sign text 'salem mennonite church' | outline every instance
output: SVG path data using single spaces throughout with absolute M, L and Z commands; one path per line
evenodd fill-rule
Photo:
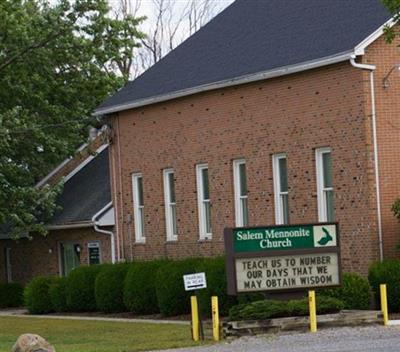
M 285 290 L 327 286 L 335 286 L 340 284 L 339 255 L 337 224 L 313 224 L 311 225 L 302 225 L 246 228 L 226 229 L 225 236 L 227 255 L 228 289 L 231 294 L 243 292 Z

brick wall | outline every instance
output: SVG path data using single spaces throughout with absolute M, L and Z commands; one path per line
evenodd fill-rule
M 389 78 L 390 85 L 387 89 L 383 88 L 383 79 L 393 66 L 400 63 L 400 50 L 397 46 L 400 42 L 389 45 L 385 43 L 382 37 L 367 48 L 364 62 L 370 64 L 376 65 L 375 75 L 376 112 L 378 145 L 381 197 L 381 205 L 382 223 L 384 246 L 384 257 L 398 257 L 399 252 L 395 249 L 400 239 L 400 227 L 399 223 L 391 211 L 391 207 L 396 198 L 400 197 L 400 159 L 399 155 L 400 145 L 400 75 L 398 70 L 394 70 Z
M 4 240 L 0 241 L 0 278 L 0 282 L 5 281 L 6 277 L 5 268 L 5 259 L 4 255 L 6 246 L 11 248 L 11 260 L 13 281 L 18 282 L 25 283 L 34 277 L 39 275 L 50 276 L 57 276 L 60 274 L 59 261 L 59 246 L 60 242 L 71 242 L 75 244 L 79 244 L 81 248 L 81 253 L 80 260 L 82 265 L 88 265 L 88 250 L 87 245 L 89 241 L 100 241 L 102 262 L 111 262 L 110 240 L 109 236 L 97 233 L 91 228 L 50 231 L 46 237 L 40 236 L 35 236 L 33 240 L 21 239 L 17 241 L 11 240 Z
M 216 255 L 223 252 L 223 228 L 234 225 L 234 212 L 232 159 L 246 158 L 248 180 L 250 225 L 274 224 L 274 206 L 271 156 L 275 153 L 286 152 L 288 159 L 289 202 L 291 223 L 308 223 L 318 221 L 315 172 L 315 148 L 328 146 L 332 148 L 334 176 L 336 219 L 340 222 L 342 241 L 342 260 L 345 269 L 365 273 L 369 262 L 376 259 L 378 253 L 373 188 L 373 160 L 370 148 L 368 97 L 364 83 L 365 75 L 347 62 L 297 74 L 255 83 L 223 89 L 123 112 L 111 119 L 115 133 L 112 147 L 114 202 L 117 208 L 117 230 L 119 235 L 121 256 L 128 259 L 135 258 L 202 256 Z M 195 164 L 207 162 L 209 166 L 213 237 L 211 241 L 199 242 L 195 169 Z M 179 241 L 166 243 L 162 172 L 163 168 L 173 168 L 175 173 Z M 143 173 L 146 238 L 146 244 L 134 244 L 134 225 L 127 220 L 133 217 L 131 175 L 134 171 Z

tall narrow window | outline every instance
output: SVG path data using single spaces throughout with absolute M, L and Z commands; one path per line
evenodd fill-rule
M 209 189 L 208 164 L 201 164 L 196 166 L 197 189 L 198 199 L 199 223 L 200 239 L 210 239 L 212 235 L 211 222 L 211 207 Z
M 331 148 L 321 148 L 316 150 L 316 161 L 317 181 L 318 203 L 318 213 L 320 222 L 329 222 L 334 221 L 334 196 L 332 171 Z
M 289 224 L 289 215 L 288 192 L 287 165 L 287 159 L 285 154 L 277 154 L 273 156 L 273 172 L 275 204 L 275 216 L 276 224 Z
M 248 200 L 246 166 L 244 158 L 239 160 L 233 160 L 234 183 L 235 203 L 235 208 L 236 226 L 248 226 Z
M 144 218 L 144 210 L 143 187 L 142 174 L 133 174 L 132 177 L 133 199 L 134 212 L 135 230 L 135 238 L 136 242 L 145 242 Z
M 166 224 L 167 240 L 174 241 L 172 240 L 177 240 L 177 230 L 176 209 L 175 186 L 174 173 L 172 169 L 167 169 L 163 171 L 164 189 L 165 206 L 166 220 Z

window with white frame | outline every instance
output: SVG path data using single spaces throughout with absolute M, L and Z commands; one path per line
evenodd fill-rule
M 172 169 L 167 169 L 163 171 L 164 191 L 165 206 L 166 222 L 166 226 L 167 240 L 177 240 L 177 226 L 176 209 L 175 186 L 174 173 Z
M 247 185 L 246 164 L 244 158 L 239 160 L 233 160 L 234 185 L 235 205 L 235 210 L 236 226 L 248 226 L 248 198 Z
M 211 222 L 211 206 L 209 190 L 208 164 L 200 164 L 196 166 L 197 189 L 198 199 L 199 225 L 200 239 L 210 239 L 212 235 Z
M 288 186 L 287 167 L 287 159 L 286 155 L 282 153 L 273 155 L 273 176 L 274 186 L 275 208 L 275 218 L 276 224 L 288 224 L 289 222 Z
M 316 150 L 316 163 L 318 204 L 318 214 L 320 222 L 330 222 L 334 221 L 334 195 L 332 169 L 331 148 L 320 148 Z
M 145 242 L 145 238 L 144 221 L 145 223 L 144 214 L 144 210 L 143 187 L 143 181 L 141 173 L 132 174 L 132 179 L 133 201 L 134 211 L 135 233 L 135 242 Z

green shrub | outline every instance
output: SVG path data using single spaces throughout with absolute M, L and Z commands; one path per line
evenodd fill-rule
M 316 295 L 316 302 L 317 314 L 326 314 L 335 313 L 345 308 L 344 303 L 339 299 L 332 297 L 325 296 L 321 295 Z M 308 298 L 305 298 L 297 300 L 292 300 L 285 302 L 288 306 L 290 312 L 290 316 L 305 316 L 309 315 L 309 302 Z
M 160 267 L 156 276 L 156 289 L 158 305 L 161 313 L 166 316 L 172 316 L 182 314 L 186 314 L 190 312 L 190 296 L 194 293 L 189 291 L 187 292 L 184 290 L 183 275 L 194 273 L 202 260 L 198 258 L 190 258 L 185 260 L 168 262 L 168 263 Z
M 379 302 L 380 296 L 380 284 L 387 284 L 387 294 L 389 310 L 392 312 L 400 312 L 400 260 L 384 260 L 384 261 L 375 263 L 370 266 L 368 278 L 373 291 L 375 294 L 375 298 L 377 302 Z
M 307 298 L 289 301 L 267 300 L 257 301 L 247 304 L 241 304 L 231 308 L 229 312 L 229 316 L 230 320 L 262 320 L 280 317 L 297 316 L 305 316 L 309 314 L 309 303 Z M 326 314 L 338 312 L 344 308 L 343 302 L 335 298 L 320 296 L 316 297 L 317 314 Z
M 290 312 L 289 308 L 286 302 L 274 300 L 263 300 L 261 301 L 257 301 L 247 304 L 242 304 L 232 307 L 229 312 L 229 318 L 234 321 L 241 320 L 260 320 L 289 316 Z
M 23 287 L 21 284 L 15 283 L 1 283 L 0 286 L 0 308 L 19 307 L 23 305 Z
M 205 272 L 207 284 L 207 288 L 199 290 L 199 300 L 198 302 L 200 310 L 203 315 L 210 316 L 211 314 L 211 296 L 218 296 L 219 312 L 221 316 L 227 316 L 229 309 L 237 303 L 236 297 L 227 295 L 227 286 L 225 266 L 225 257 L 219 257 L 217 258 L 206 258 L 196 267 L 196 272 Z
M 58 277 L 53 280 L 50 285 L 49 290 L 49 294 L 51 303 L 54 311 L 59 312 L 64 312 L 68 311 L 66 296 L 66 292 L 67 284 L 68 279 L 65 277 Z
M 261 293 L 254 292 L 256 293 L 252 293 L 238 294 L 237 299 L 238 303 L 241 304 L 246 304 L 251 303 L 256 301 L 260 301 L 265 299 L 265 295 L 264 294 L 260 292 Z
M 103 312 L 109 313 L 114 312 L 121 312 L 126 310 L 123 300 L 123 290 L 124 282 L 128 269 L 128 264 L 124 263 L 120 263 L 122 264 L 106 265 L 102 267 L 95 280 L 95 297 L 97 309 Z
M 159 260 L 144 262 L 136 262 L 130 267 L 125 280 L 124 289 L 124 294 L 123 296 L 125 305 L 129 311 L 131 311 L 137 314 L 150 314 L 159 313 L 156 289 L 157 273 L 158 269 L 168 263 L 167 261 Z
M 339 300 L 343 301 L 345 309 L 370 309 L 371 288 L 369 284 L 368 280 L 355 273 L 344 273 L 342 277 L 342 286 L 337 288 L 327 289 L 321 289 L 317 291 L 322 295 L 339 299 Z
M 29 282 L 24 291 L 24 297 L 25 305 L 28 310 L 30 314 L 43 314 L 48 313 L 53 311 L 52 305 L 50 299 L 49 292 L 49 288 L 54 278 L 44 277 L 36 277 Z
M 95 265 L 93 266 L 81 266 L 71 271 L 68 277 L 66 294 L 68 310 L 77 312 L 82 311 L 96 311 L 95 288 L 95 280 L 97 275 L 101 269 L 103 265 Z

